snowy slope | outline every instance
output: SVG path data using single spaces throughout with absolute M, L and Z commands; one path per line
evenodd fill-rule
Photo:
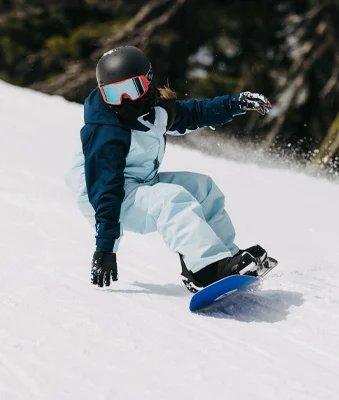
M 82 119 L 82 107 L 57 98 L 0 83 L 0 218 L 1 222 L 0 305 L 0 400 L 39 399 L 205 399 L 338 399 L 339 335 L 339 242 L 338 225 L 339 185 L 286 170 L 260 168 L 253 164 L 242 164 L 209 157 L 169 144 L 163 170 L 192 170 L 212 175 L 226 195 L 228 207 L 237 230 L 237 243 L 244 247 L 259 242 L 280 260 L 280 266 L 265 281 L 260 292 L 236 295 L 236 304 L 225 303 L 203 314 L 193 314 L 188 311 L 189 293 L 180 285 L 178 256 L 168 251 L 157 235 L 140 236 L 126 233 L 119 254 L 120 280 L 108 289 L 100 290 L 89 285 L 89 266 L 94 244 L 93 230 L 82 217 L 64 183 L 63 176 L 71 162 Z

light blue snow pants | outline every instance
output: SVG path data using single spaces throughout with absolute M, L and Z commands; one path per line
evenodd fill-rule
M 235 231 L 230 218 L 224 208 L 224 195 L 209 176 L 188 172 L 161 172 L 150 182 L 142 184 L 127 180 L 125 184 L 125 198 L 121 207 L 120 221 L 123 230 L 131 231 L 143 234 L 156 231 L 160 233 L 167 246 L 172 250 L 182 254 L 186 265 L 192 272 L 196 272 L 207 265 L 220 259 L 234 255 L 239 249 L 234 243 Z

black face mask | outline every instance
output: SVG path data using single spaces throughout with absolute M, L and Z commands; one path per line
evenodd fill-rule
M 109 106 L 111 110 L 115 112 L 119 119 L 120 119 L 124 122 L 133 122 L 139 117 L 143 115 L 148 113 L 155 104 L 156 92 L 152 87 L 149 92 L 149 93 L 145 94 L 141 99 L 133 101 L 129 99 L 124 99 L 121 105 L 117 106 Z

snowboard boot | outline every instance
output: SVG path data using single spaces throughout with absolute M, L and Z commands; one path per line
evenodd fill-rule
M 263 248 L 257 245 L 244 250 L 239 250 L 239 252 L 232 257 L 221 259 L 201 269 L 200 271 L 193 273 L 187 269 L 181 254 L 180 255 L 182 270 L 183 282 L 188 290 L 195 294 L 200 289 L 228 276 L 236 274 L 244 275 L 261 276 L 270 266 L 268 260 L 267 253 Z

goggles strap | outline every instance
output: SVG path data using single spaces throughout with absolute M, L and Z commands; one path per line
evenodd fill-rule
M 142 83 L 141 83 L 139 78 L 137 78 L 133 79 L 133 80 L 139 95 L 143 95 L 145 92 L 144 88 L 143 87 Z

